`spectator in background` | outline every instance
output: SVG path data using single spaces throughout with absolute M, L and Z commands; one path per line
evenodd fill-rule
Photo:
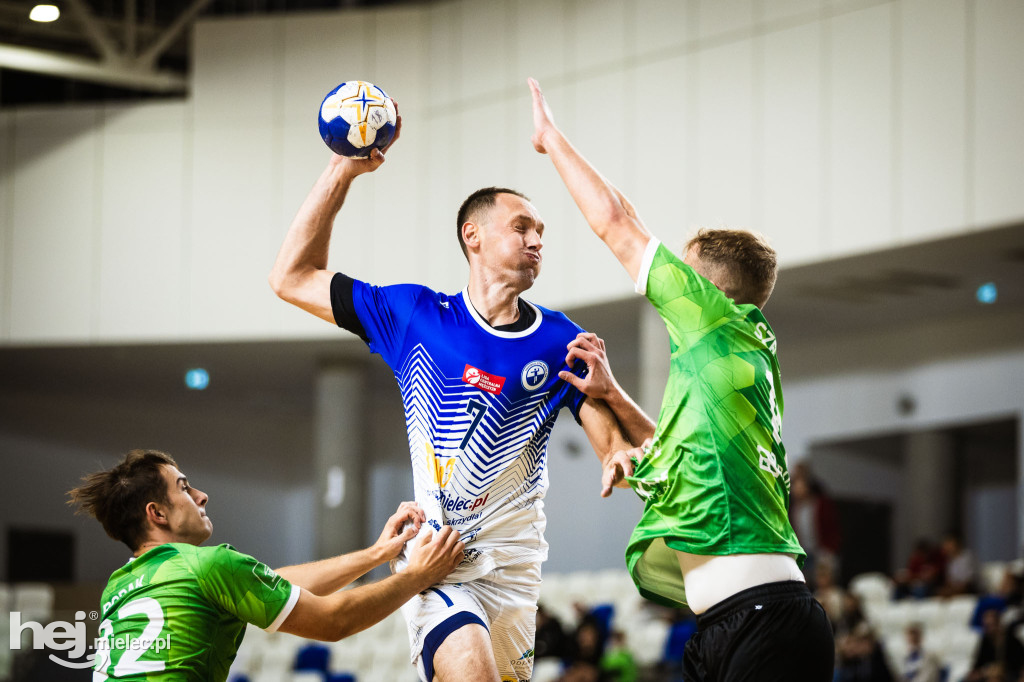
M 937 656 L 933 653 L 925 651 L 923 644 L 923 630 L 921 624 L 913 623 L 906 628 L 908 649 L 899 674 L 900 682 L 940 682 L 943 678 L 942 664 Z
M 908 597 L 912 597 L 920 599 L 933 596 L 942 582 L 944 573 L 943 554 L 926 538 L 920 538 L 916 542 L 909 557 L 906 568 L 898 572 L 895 577 L 895 598 L 900 599 Z
M 837 638 L 838 659 L 834 682 L 893 682 L 893 676 L 887 665 L 883 651 L 871 628 L 866 622 L 861 622 L 850 634 Z
M 596 619 L 584 617 L 578 626 L 570 648 L 566 670 L 561 678 L 561 682 L 603 682 L 600 665 L 604 652 L 601 629 Z
M 618 630 L 613 630 L 610 635 L 607 648 L 600 662 L 600 667 L 603 679 L 609 682 L 636 682 L 638 674 L 638 667 L 626 644 L 626 639 L 624 633 Z
M 817 564 L 815 568 L 815 578 L 814 583 L 815 587 L 814 596 L 823 607 L 835 631 L 844 614 L 845 607 L 847 600 L 847 592 L 840 586 L 836 584 L 835 576 L 834 563 L 831 558 L 823 557 Z
M 1024 671 L 1024 645 L 1002 624 L 999 609 L 988 609 L 982 615 L 983 636 L 976 651 L 970 674 L 967 678 L 968 682 L 1012 682 L 1018 679 Z
M 844 593 L 842 613 L 833 624 L 834 633 L 837 639 L 841 636 L 851 634 L 861 623 L 866 623 L 866 619 L 860 599 L 857 595 L 848 591 Z
M 948 533 L 943 540 L 941 550 L 943 557 L 945 570 L 943 583 L 938 590 L 938 595 L 947 597 L 977 592 L 977 567 L 973 555 L 968 549 L 964 548 L 960 537 L 954 533 Z
M 790 521 L 801 545 L 807 554 L 803 570 L 810 587 L 814 589 L 815 569 L 818 562 L 829 559 L 832 563 L 833 571 L 837 571 L 841 544 L 841 534 L 836 507 L 820 481 L 814 476 L 805 462 L 796 463 L 791 474 L 791 493 L 789 515 Z
M 561 659 L 567 657 L 567 638 L 562 625 L 556 617 L 545 609 L 542 604 L 538 604 L 536 616 L 535 651 L 535 659 L 547 657 L 555 657 Z

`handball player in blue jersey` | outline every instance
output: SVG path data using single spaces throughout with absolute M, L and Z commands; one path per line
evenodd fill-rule
M 379 287 L 354 278 L 357 263 L 346 273 L 328 271 L 327 260 L 333 225 L 354 178 L 381 166 L 385 154 L 376 150 L 365 160 L 333 156 L 294 219 L 269 279 L 280 298 L 358 335 L 395 372 L 405 408 L 416 499 L 427 515 L 426 527 L 452 526 L 461 533 L 467 559 L 443 582 L 415 597 L 402 608 L 409 628 L 412 662 L 425 682 L 530 680 L 532 674 L 535 615 L 540 583 L 540 565 L 547 555 L 543 501 L 547 486 L 546 451 L 549 436 L 559 410 L 565 406 L 583 427 L 601 462 L 605 496 L 631 465 L 622 450 L 640 441 L 654 426 L 621 391 L 608 398 L 616 410 L 578 390 L 587 382 L 586 359 L 576 338 L 583 330 L 562 314 L 526 301 L 520 295 L 532 286 L 541 269 L 544 224 L 535 207 L 519 191 L 491 187 L 472 193 L 457 215 L 458 241 L 469 264 L 469 282 L 462 291 L 448 295 L 414 283 Z M 404 568 L 404 557 L 399 557 L 394 570 Z

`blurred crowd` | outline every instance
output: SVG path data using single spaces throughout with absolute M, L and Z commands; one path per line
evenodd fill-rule
M 926 624 L 917 622 L 898 625 L 883 638 L 876 623 L 871 622 L 858 595 L 840 583 L 839 563 L 842 540 L 836 504 L 807 468 L 798 464 L 792 471 L 791 520 L 808 555 L 804 575 L 832 623 L 836 641 L 836 666 L 834 682 L 1024 682 L 1024 561 L 1010 562 L 995 589 L 981 577 L 978 563 L 957 535 L 951 533 L 936 542 L 924 538 L 916 542 L 905 567 L 885 579 L 886 589 L 882 599 L 891 605 L 900 602 L 966 600 L 974 640 L 969 668 L 951 670 L 946 652 L 929 649 Z M 552 659 L 560 662 L 558 682 L 644 682 L 681 680 L 681 665 L 684 646 L 697 627 L 693 613 L 649 606 L 654 616 L 670 623 L 666 643 L 627 641 L 627 635 L 614 628 L 612 607 L 575 604 L 575 622 L 562 623 L 541 605 L 538 611 L 535 655 L 537 660 Z M 656 665 L 638 665 L 636 646 L 659 646 Z M 960 664 L 966 667 L 967 653 Z

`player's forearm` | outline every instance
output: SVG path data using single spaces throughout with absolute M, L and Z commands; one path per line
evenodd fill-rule
M 301 285 L 303 278 L 313 272 L 326 269 L 334 221 L 343 204 L 349 188 L 355 176 L 345 170 L 343 166 L 332 161 L 321 175 L 300 208 L 287 233 L 270 275 L 271 286 L 278 295 L 287 300 L 289 291 Z
M 327 630 L 322 638 L 335 641 L 352 635 L 373 626 L 397 610 L 416 595 L 430 586 L 432 582 L 424 576 L 407 572 L 401 572 L 378 582 L 334 594 L 327 598 L 332 599 L 329 622 L 325 624 Z
M 629 440 L 631 445 L 635 447 L 640 445 L 647 439 L 653 437 L 656 426 L 655 422 L 637 405 L 629 395 L 616 384 L 616 390 L 608 394 L 604 399 L 614 414 L 624 434 Z
M 383 562 L 385 558 L 373 547 L 323 560 L 277 569 L 277 573 L 293 584 L 303 588 L 316 595 L 321 596 L 336 592 Z
M 643 250 L 650 236 L 629 201 L 580 154 L 559 130 L 553 128 L 545 136 L 543 142 L 546 151 L 575 202 L 595 234 L 605 242 L 635 280 L 638 273 Z

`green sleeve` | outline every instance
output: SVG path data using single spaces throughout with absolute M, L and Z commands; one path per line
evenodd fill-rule
M 665 322 L 674 345 L 685 350 L 691 346 L 699 339 L 735 317 L 737 310 L 736 304 L 714 285 L 675 255 L 656 238 L 652 238 L 645 252 L 638 275 L 637 288 L 638 293 L 645 294 Z
M 229 545 L 221 545 L 196 554 L 196 564 L 193 568 L 200 588 L 206 597 L 224 611 L 266 630 L 274 631 L 287 618 L 299 596 L 300 590 L 277 574 L 269 567 L 251 556 L 239 552 Z

